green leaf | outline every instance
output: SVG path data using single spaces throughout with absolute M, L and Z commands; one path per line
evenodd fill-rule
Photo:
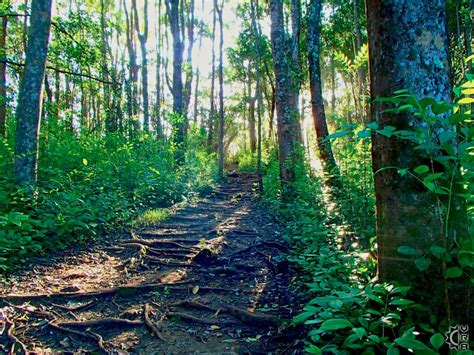
M 406 305 L 410 305 L 416 302 L 407 299 L 401 298 L 395 298 L 388 304 L 393 305 L 398 305 L 402 306 Z
M 348 135 L 353 134 L 353 131 L 343 130 L 345 131 L 339 131 L 331 134 L 326 137 L 325 140 L 329 140 L 338 138 L 343 137 Z
M 428 259 L 423 257 L 415 259 L 415 263 L 416 267 L 421 271 L 424 271 L 428 269 L 431 263 L 432 262 Z
M 84 158 L 82 160 L 83 165 L 87 166 L 88 164 L 88 160 Z
M 441 259 L 444 254 L 446 253 L 446 249 L 443 247 L 436 245 L 434 245 L 430 247 L 430 250 L 433 255 L 438 258 Z
M 304 349 L 307 353 L 312 354 L 314 354 L 321 355 L 322 353 L 321 349 L 315 345 L 311 344 Z
M 433 113 L 437 115 L 445 113 L 451 110 L 452 108 L 452 106 L 448 104 L 443 102 L 438 102 L 440 103 L 434 103 L 431 107 Z
M 417 339 L 412 339 L 401 337 L 402 338 L 395 339 L 395 343 L 400 346 L 407 349 L 414 350 L 430 350 L 427 346 L 420 341 L 416 340 Z
M 435 99 L 428 97 L 424 98 L 419 101 L 420 106 L 424 109 L 429 106 L 436 103 Z
M 461 268 L 457 267 L 450 267 L 446 269 L 445 276 L 448 278 L 458 278 L 462 276 L 463 272 Z
M 375 131 L 389 138 L 393 135 L 393 133 L 396 129 L 395 127 L 388 125 L 381 130 L 379 130 Z
M 440 143 L 443 144 L 448 142 L 452 140 L 454 136 L 454 133 L 451 131 L 444 131 L 439 134 Z
M 387 350 L 387 355 L 399 355 L 400 353 L 398 349 L 394 347 L 392 347 Z
M 415 174 L 416 173 L 419 174 L 423 174 L 429 171 L 429 167 L 426 165 L 420 165 L 418 166 L 414 169 Z
M 297 324 L 302 323 L 311 317 L 315 315 L 315 312 L 312 311 L 310 312 L 307 311 L 299 314 L 295 317 L 293 318 L 292 322 L 293 324 Z
M 400 254 L 410 256 L 415 256 L 417 255 L 417 251 L 413 248 L 408 246 L 402 246 L 398 248 L 397 251 Z
M 436 333 L 430 338 L 430 342 L 435 349 L 437 350 L 444 344 L 445 340 L 442 334 L 438 333 Z
M 351 322 L 345 319 L 329 319 L 322 323 L 320 329 L 323 330 L 337 330 L 347 328 L 352 328 L 353 326 Z

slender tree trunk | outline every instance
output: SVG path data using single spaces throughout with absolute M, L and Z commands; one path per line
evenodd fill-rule
M 161 93 L 162 89 L 161 82 L 161 38 L 161 29 L 162 15 L 161 11 L 162 5 L 162 0 L 158 0 L 158 13 L 157 28 L 157 47 L 156 54 L 157 52 L 156 65 L 156 92 L 155 115 L 155 127 L 158 138 L 162 138 L 163 134 L 162 130 L 161 115 L 161 101 L 162 97 Z
M 172 85 L 173 93 L 173 110 L 176 115 L 179 116 L 179 122 L 176 126 L 176 134 L 174 138 L 176 143 L 179 145 L 183 144 L 185 140 L 186 123 L 186 119 L 183 115 L 183 85 L 182 78 L 183 56 L 183 51 L 184 47 L 181 35 L 181 29 L 179 11 L 179 0 L 166 0 L 167 12 L 171 27 L 171 32 L 173 39 L 173 81 Z
M 149 107 L 148 82 L 148 67 L 146 45 L 147 40 L 148 36 L 148 1 L 144 0 L 144 16 L 143 20 L 144 24 L 144 28 L 143 32 L 141 32 L 138 13 L 137 9 L 136 0 L 132 0 L 132 5 L 134 14 L 135 22 L 135 27 L 140 44 L 141 52 L 141 57 L 142 61 L 141 65 L 142 83 L 143 108 L 144 122 L 144 127 L 145 132 L 149 132 L 150 128 Z
M 7 101 L 6 86 L 6 63 L 0 60 L 0 137 L 6 137 L 6 105 Z M 8 16 L 0 17 L 0 29 L 1 33 L 0 38 L 0 59 L 3 60 L 6 56 L 6 42 L 7 32 Z M 8 9 L 8 2 L 6 2 L 7 7 Z
M 334 57 L 332 54 L 330 62 L 331 68 L 331 113 L 334 114 L 336 110 L 336 67 L 334 59 Z
M 130 126 L 130 134 L 132 135 L 140 129 L 140 126 L 138 118 L 137 83 L 138 79 L 138 69 L 136 51 L 134 43 L 134 38 L 133 34 L 135 25 L 134 26 L 133 14 L 129 14 L 125 0 L 123 0 L 123 6 L 125 15 L 126 31 L 126 42 L 129 58 L 128 84 L 126 89 L 127 95 L 127 104 Z
M 283 189 L 284 199 L 292 198 L 293 193 L 292 184 L 296 179 L 296 167 L 301 161 L 300 145 L 301 139 L 301 134 L 298 111 L 293 100 L 288 93 L 295 89 L 295 84 L 291 77 L 290 68 L 286 54 L 288 51 L 284 26 L 283 5 L 283 0 L 270 0 L 270 7 L 271 29 L 271 37 L 276 83 L 276 106 L 278 127 L 280 172 L 280 177 Z
M 320 61 L 321 46 L 320 45 L 320 29 L 322 5 L 321 0 L 311 0 L 309 5 L 308 24 L 308 56 L 312 114 L 316 132 L 317 142 L 321 159 L 326 169 L 330 171 L 336 166 L 330 142 L 326 142 L 325 139 L 328 135 L 328 131 L 325 112 L 324 102 L 322 92 Z
M 262 94 L 261 82 L 260 73 L 260 49 L 259 47 L 261 30 L 259 24 L 257 24 L 258 13 L 259 9 L 256 7 L 255 0 L 251 0 L 251 9 L 252 25 L 255 38 L 255 52 L 256 88 L 257 110 L 257 136 L 258 140 L 257 151 L 257 171 L 259 193 L 263 193 L 262 167 L 262 107 L 263 109 Z
M 362 36 L 360 23 L 359 19 L 358 0 L 353 0 L 353 10 L 355 33 L 355 44 L 356 54 L 359 53 L 362 46 Z M 363 67 L 359 67 L 357 71 L 358 95 L 358 101 L 360 104 L 360 113 L 362 114 L 366 112 L 365 107 L 365 99 L 364 86 L 366 73 Z
M 216 10 L 218 15 L 220 32 L 219 53 L 219 64 L 218 68 L 219 86 L 220 87 L 219 94 L 219 120 L 218 153 L 218 173 L 221 178 L 223 177 L 224 163 L 224 97 L 224 90 L 223 67 L 223 45 L 224 41 L 223 22 L 223 18 L 222 13 L 225 0 L 223 0 L 220 8 L 216 6 Z
M 248 114 L 249 135 L 250 149 L 253 154 L 256 150 L 257 141 L 256 134 L 255 110 L 256 98 L 252 96 L 252 91 L 251 68 L 251 63 L 249 63 L 247 73 L 247 96 L 246 103 L 248 103 Z
M 212 57 L 211 80 L 210 103 L 210 109 L 208 125 L 208 138 L 207 143 L 210 150 L 213 150 L 213 144 L 214 136 L 213 138 L 214 131 L 215 109 L 215 99 L 214 95 L 215 89 L 215 42 L 216 23 L 217 15 L 216 17 L 217 0 L 214 0 L 213 16 L 212 39 Z
M 104 0 L 100 0 L 100 7 L 101 11 L 100 14 L 101 36 L 101 43 L 100 47 L 101 55 L 101 76 L 104 81 L 108 81 L 108 61 L 107 50 L 106 29 L 106 11 L 105 7 Z M 105 117 L 105 127 L 108 132 L 114 131 L 112 115 L 110 101 L 110 86 L 105 83 L 102 85 L 103 97 L 103 101 Z
M 200 70 L 199 66 L 197 66 L 196 71 L 196 76 L 195 91 L 194 100 L 193 121 L 196 125 L 197 123 L 198 111 L 198 101 L 200 74 Z M 204 13 L 205 9 L 204 0 L 202 0 L 202 5 L 201 3 L 202 11 L 201 22 L 200 26 L 199 37 L 199 49 L 198 53 L 199 57 L 201 55 L 202 47 L 202 41 L 204 33 Z
M 439 305 L 447 301 L 448 289 L 443 287 L 443 276 L 434 270 L 423 273 L 418 272 L 412 260 L 397 253 L 398 248 L 405 246 L 414 248 L 420 256 L 425 255 L 431 246 L 455 237 L 458 246 L 462 248 L 469 236 L 466 230 L 468 223 L 451 222 L 452 231 L 446 233 L 444 221 L 446 217 L 440 208 L 434 194 L 406 175 L 398 174 L 396 169 L 381 169 L 394 166 L 403 169 L 411 169 L 422 164 L 432 166 L 432 161 L 428 153 L 416 149 L 410 144 L 375 133 L 372 138 L 372 152 L 375 186 L 377 217 L 378 270 L 381 281 L 397 281 L 410 284 L 415 293 L 423 290 L 423 296 L 429 296 L 433 305 L 432 310 L 439 309 Z M 446 0 L 419 0 L 415 2 L 410 0 L 367 0 L 367 10 L 371 87 L 372 98 L 389 97 L 398 89 L 408 89 L 420 99 L 428 94 L 438 100 L 450 101 L 451 91 L 449 75 L 448 39 L 446 31 Z M 387 112 L 390 104 L 376 101 L 372 107 L 372 118 L 380 127 L 391 126 L 401 130 L 426 130 L 426 123 L 409 111 Z M 458 289 L 452 282 L 452 290 L 457 302 L 451 303 L 453 319 L 462 323 L 469 320 L 468 292 L 465 288 L 470 279 L 465 279 Z M 453 195 L 451 214 L 464 214 L 464 210 Z M 441 127 L 433 126 L 434 132 L 440 133 Z
M 37 178 L 38 141 L 40 124 L 43 82 L 45 73 L 46 61 L 51 22 L 51 10 L 52 0 L 33 0 L 32 5 L 31 18 L 26 55 L 24 72 L 20 85 L 16 115 L 17 122 L 15 152 L 15 173 L 18 184 L 33 189 L 36 184 Z
M 192 53 L 195 39 L 194 38 L 194 32 L 195 12 L 194 8 L 195 0 L 190 0 L 190 6 L 187 26 L 188 40 L 186 66 L 185 70 L 186 74 L 184 92 L 184 115 L 189 123 L 189 107 L 191 99 L 192 87 L 193 76 L 193 72 Z

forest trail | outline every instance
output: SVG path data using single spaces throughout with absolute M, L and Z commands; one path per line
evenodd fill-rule
M 156 353 L 285 353 L 298 344 L 289 330 L 284 330 L 285 320 L 293 317 L 298 309 L 295 296 L 289 289 L 289 270 L 282 253 L 287 247 L 281 240 L 280 225 L 254 201 L 255 176 L 243 174 L 231 174 L 220 188 L 199 202 L 177 209 L 176 213 L 158 225 L 124 235 L 81 251 L 59 257 L 19 273 L 1 287 L 0 317 L 6 329 L 0 337 L 0 351 L 9 352 L 16 341 L 16 348 L 26 347 L 28 351 L 42 352 L 53 351 L 92 351 L 151 354 Z

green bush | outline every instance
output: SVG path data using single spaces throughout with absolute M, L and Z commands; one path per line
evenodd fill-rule
M 12 268 L 25 261 L 28 256 L 62 248 L 70 244 L 101 237 L 110 232 L 130 225 L 137 215 L 145 209 L 164 208 L 211 187 L 216 177 L 215 158 L 207 154 L 200 144 L 201 137 L 195 131 L 190 135 L 184 164 L 180 166 L 175 163 L 173 145 L 145 134 L 130 140 L 118 134 L 108 134 L 100 136 L 82 134 L 78 138 L 74 133 L 57 128 L 43 134 L 40 147 L 37 196 L 33 199 L 16 186 L 13 179 L 13 140 L 0 140 L 0 269 L 5 270 Z

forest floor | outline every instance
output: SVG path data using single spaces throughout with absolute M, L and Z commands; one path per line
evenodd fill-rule
M 65 351 L 69 352 L 158 353 L 286 353 L 301 348 L 298 332 L 286 325 L 299 309 L 298 297 L 291 291 L 290 280 L 291 276 L 284 254 L 288 247 L 281 240 L 281 226 L 259 205 L 254 191 L 256 180 L 252 174 L 230 174 L 226 182 L 211 194 L 195 203 L 178 208 L 173 215 L 158 225 L 124 233 L 87 247 L 79 247 L 57 256 L 39 259 L 32 267 L 18 271 L 0 286 L 0 352 L 9 352 L 13 348 L 43 353 Z

